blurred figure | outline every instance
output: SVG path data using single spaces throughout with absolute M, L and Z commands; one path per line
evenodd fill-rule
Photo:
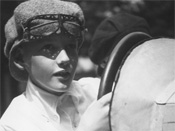
M 121 12 L 111 17 L 107 18 L 103 21 L 101 23 L 97 28 L 94 34 L 92 41 L 92 43 L 89 50 L 89 55 L 91 59 L 94 63 L 98 65 L 97 73 L 100 77 L 101 76 L 108 60 L 108 58 L 111 52 L 117 43 L 128 34 L 136 31 L 143 32 L 147 34 L 150 34 L 149 26 L 145 19 L 141 18 L 141 17 L 130 14 L 123 12 Z

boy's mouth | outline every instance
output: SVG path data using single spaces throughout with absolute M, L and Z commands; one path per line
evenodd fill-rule
M 63 70 L 62 71 L 56 72 L 54 75 L 54 76 L 62 78 L 63 80 L 67 80 L 70 76 L 71 73 L 67 71 Z

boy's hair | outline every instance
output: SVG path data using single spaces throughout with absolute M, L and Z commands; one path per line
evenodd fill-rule
M 79 45 L 81 45 L 83 41 L 83 38 L 84 22 L 85 24 L 83 12 L 79 6 L 76 3 L 57 0 L 31 0 L 22 3 L 16 7 L 16 8 L 13 15 L 8 21 L 5 26 L 5 31 L 6 41 L 4 49 L 5 55 L 8 57 L 9 61 L 9 66 L 11 74 L 16 80 L 21 81 L 27 81 L 28 75 L 27 71 L 25 70 L 19 69 L 19 68 L 15 66 L 14 62 L 15 58 L 14 58 L 16 51 L 17 47 L 22 44 L 29 44 L 31 41 L 46 38 L 51 35 L 54 34 L 64 34 L 69 37 L 73 37 L 79 40 Z

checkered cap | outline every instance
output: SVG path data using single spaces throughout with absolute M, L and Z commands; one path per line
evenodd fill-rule
M 26 43 L 22 40 L 23 36 L 23 32 L 24 30 L 22 24 L 23 23 L 27 22 L 27 20 L 35 16 L 41 15 L 52 14 L 61 14 L 68 15 L 76 17 L 80 21 L 81 25 L 84 25 L 85 21 L 84 22 L 84 17 L 83 12 L 79 6 L 75 3 L 66 1 L 54 0 L 30 0 L 25 2 L 24 2 L 19 5 L 15 8 L 13 16 L 9 19 L 5 26 L 5 33 L 6 41 L 4 49 L 5 54 L 9 59 L 10 60 L 9 64 L 11 73 L 14 78 L 20 81 L 26 81 L 28 76 L 27 72 L 23 70 L 19 70 L 13 63 L 14 59 L 13 57 L 14 55 L 12 54 L 13 50 L 17 48 L 20 45 L 24 43 Z M 41 24 L 39 23 L 43 21 L 37 21 L 39 22 L 34 24 Z

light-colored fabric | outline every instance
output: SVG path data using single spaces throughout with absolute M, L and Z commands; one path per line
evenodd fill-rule
M 175 39 L 170 39 L 161 38 L 147 41 L 133 50 L 127 58 L 123 65 L 121 69 L 120 76 L 114 92 L 111 109 L 111 121 L 112 131 L 175 131 Z
M 73 81 L 71 85 L 69 90 L 65 94 L 60 97 L 53 95 L 42 90 L 32 84 L 32 82 L 28 81 L 26 91 L 18 97 L 14 98 L 10 105 L 5 112 L 2 117 L 0 121 L 1 127 L 8 131 L 73 131 L 77 126 L 82 115 L 89 105 L 96 99 L 99 85 L 100 79 L 96 78 L 84 78 L 77 81 Z

